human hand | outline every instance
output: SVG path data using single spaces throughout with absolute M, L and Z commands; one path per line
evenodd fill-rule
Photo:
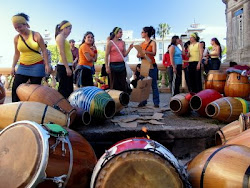
M 14 76 L 15 74 L 15 67 L 13 68 L 12 66 L 11 72 L 11 76 Z
M 196 69 L 197 71 L 200 70 L 200 63 L 198 63 Z
M 109 66 L 106 66 L 106 71 L 109 75 L 111 73 L 110 68 Z
M 45 72 L 48 74 L 52 73 L 51 72 L 51 67 L 49 65 L 45 65 Z
M 67 76 L 70 77 L 72 75 L 72 71 L 68 66 L 66 69 Z
M 176 75 L 177 74 L 177 70 L 175 66 L 173 66 L 173 71 Z

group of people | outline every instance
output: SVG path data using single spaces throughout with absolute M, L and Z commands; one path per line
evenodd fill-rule
M 221 63 L 220 59 L 222 54 L 222 49 L 220 44 L 217 38 L 212 38 L 211 41 L 212 49 L 209 51 L 206 47 L 204 41 L 199 41 L 200 39 L 197 33 L 192 33 L 190 36 L 190 40 L 183 44 L 182 40 L 177 36 L 172 37 L 171 43 L 168 47 L 168 51 L 164 54 L 163 63 L 167 68 L 168 72 L 169 84 L 172 95 L 173 96 L 180 93 L 180 87 L 182 79 L 182 71 L 183 69 L 185 74 L 185 78 L 188 88 L 189 92 L 197 93 L 202 90 L 202 81 L 201 66 L 204 65 L 204 74 L 207 74 L 209 70 L 219 70 Z
M 97 59 L 97 50 L 95 45 L 94 34 L 91 32 L 86 32 L 80 45 L 78 53 L 74 45 L 74 40 L 68 41 L 67 38 L 71 32 L 72 24 L 68 21 L 64 20 L 60 24 L 56 25 L 55 34 L 55 39 L 57 47 L 59 51 L 59 61 L 56 67 L 57 74 L 56 78 L 59 83 L 58 91 L 67 99 L 73 91 L 73 71 L 80 70 L 78 80 L 80 80 L 82 87 L 87 86 L 93 86 L 93 76 L 95 72 L 94 63 Z M 14 39 L 15 52 L 13 60 L 11 75 L 15 75 L 12 91 L 12 101 L 15 102 L 20 101 L 15 91 L 20 84 L 25 83 L 29 80 L 31 84 L 41 84 L 42 79 L 45 75 L 50 73 L 51 68 L 48 62 L 48 55 L 44 41 L 40 33 L 30 30 L 29 21 L 29 16 L 23 13 L 19 13 L 12 17 L 12 22 L 15 29 L 18 33 Z M 109 75 L 110 85 L 109 83 L 110 89 L 120 90 L 128 93 L 128 85 L 126 79 L 126 75 L 125 58 L 133 47 L 133 42 L 127 50 L 124 40 L 122 42 L 122 29 L 118 27 L 115 27 L 108 38 L 105 57 L 105 72 Z M 158 71 L 154 57 L 156 54 L 156 43 L 151 37 L 155 38 L 155 29 L 152 27 L 143 27 L 141 35 L 145 40 L 141 45 L 144 54 L 137 54 L 137 58 L 144 58 L 146 54 L 151 59 L 152 65 L 148 75 L 152 77 L 153 99 L 155 107 L 159 107 L 159 94 L 157 84 L 157 75 Z M 145 106 L 147 102 L 143 101 L 139 106 Z M 16 72 L 15 67 L 19 61 L 19 65 Z
M 216 38 L 212 39 L 211 43 L 213 47 L 212 51 L 206 50 L 205 43 L 199 42 L 199 37 L 196 32 L 190 35 L 190 40 L 183 45 L 182 40 L 177 36 L 173 36 L 167 52 L 164 56 L 164 64 L 168 67 L 169 77 L 172 95 L 176 95 L 180 92 L 179 88 L 181 83 L 182 69 L 185 69 L 185 76 L 189 90 L 196 93 L 202 90 L 201 77 L 201 65 L 203 64 L 211 70 L 218 70 L 220 66 L 221 49 L 220 44 Z M 72 24 L 68 21 L 64 20 L 60 24 L 56 25 L 55 32 L 55 39 L 57 47 L 59 51 L 59 61 L 56 66 L 57 76 L 57 80 L 59 83 L 58 91 L 67 99 L 73 91 L 73 73 L 78 71 L 78 81 L 81 87 L 90 86 L 94 86 L 93 75 L 95 74 L 94 63 L 97 59 L 98 54 L 93 33 L 88 30 L 85 34 L 78 50 L 75 46 L 75 40 L 68 41 L 67 38 L 71 32 Z M 42 79 L 45 75 L 50 73 L 51 68 L 48 62 L 48 56 L 45 44 L 41 35 L 37 32 L 30 30 L 29 22 L 29 16 L 23 13 L 19 13 L 12 17 L 12 22 L 14 27 L 18 33 L 14 39 L 15 52 L 13 60 L 11 75 L 15 75 L 12 91 L 12 102 L 20 101 L 15 91 L 20 84 L 25 83 L 29 80 L 31 84 L 41 84 Z M 133 47 L 133 43 L 126 49 L 125 42 L 121 39 L 123 33 L 121 27 L 115 27 L 109 35 L 106 46 L 104 72 L 109 76 L 109 87 L 112 89 L 128 92 L 129 87 L 126 78 L 126 73 L 125 58 Z M 159 107 L 160 102 L 157 82 L 158 70 L 155 58 L 157 46 L 155 40 L 155 29 L 151 26 L 142 28 L 141 36 L 144 40 L 140 45 L 142 49 L 142 54 L 138 53 L 137 57 L 141 59 L 145 58 L 150 59 L 151 66 L 149 71 L 149 75 L 152 79 L 153 102 L 155 107 Z M 148 101 L 143 101 L 137 106 L 142 107 L 146 105 Z M 18 61 L 20 63 L 17 70 L 15 68 Z M 139 75 L 136 76 L 138 81 Z

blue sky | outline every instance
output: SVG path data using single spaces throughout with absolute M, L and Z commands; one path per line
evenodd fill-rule
M 171 26 L 171 34 L 175 34 L 184 33 L 191 23 L 195 21 L 206 26 L 206 30 L 204 34 L 208 41 L 213 37 L 217 37 L 222 40 L 226 35 L 225 4 L 220 0 L 133 0 L 126 0 L 122 1 L 112 0 L 52 0 L 8 0 L 0 0 L 0 12 L 1 22 L 0 37 L 0 56 L 4 56 L 3 60 L 13 56 L 13 39 L 16 33 L 11 22 L 11 18 L 15 13 L 24 12 L 30 16 L 30 23 L 31 29 L 43 33 L 45 29 L 49 30 L 52 36 L 54 36 L 55 26 L 63 20 L 68 20 L 73 24 L 72 34 L 68 37 L 77 40 L 81 40 L 85 32 L 89 30 L 94 32 L 96 40 L 104 40 L 109 34 L 115 26 L 119 26 L 124 30 L 134 30 L 134 37 L 139 38 L 142 27 L 151 25 L 157 27 L 159 23 L 165 22 Z

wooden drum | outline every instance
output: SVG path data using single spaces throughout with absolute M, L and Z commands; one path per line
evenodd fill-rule
M 0 134 L 0 167 L 1 171 L 0 176 L 0 183 L 1 187 L 72 187 L 89 187 L 90 180 L 92 172 L 96 163 L 96 157 L 91 146 L 89 144 L 81 135 L 69 129 L 65 129 L 58 125 L 54 124 L 48 124 L 44 126 L 30 121 L 20 121 L 7 126 Z
M 226 72 L 224 72 L 217 70 L 210 70 L 208 74 L 208 76 L 205 82 L 205 89 L 213 89 L 219 92 L 220 93 L 224 93 L 224 88 L 227 76 Z
M 235 97 L 239 97 L 248 99 L 249 98 L 250 90 L 250 84 L 247 76 L 242 76 L 241 74 L 233 72 L 229 74 L 227 79 L 226 82 L 224 90 L 226 96 Z
M 180 166 L 177 160 L 170 151 L 163 146 L 157 142 L 148 139 L 142 138 L 130 138 L 117 143 L 106 152 L 99 160 L 96 166 L 92 175 L 91 182 L 91 188 L 136 188 L 140 187 L 147 188 L 157 187 L 158 188 L 175 187 L 175 188 L 188 186 L 189 184 L 186 177 L 186 172 L 184 168 Z

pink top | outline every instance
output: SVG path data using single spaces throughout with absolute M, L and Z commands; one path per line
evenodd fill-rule
M 110 57 L 110 62 L 123 62 L 124 60 L 123 58 L 114 44 L 111 42 Z M 120 50 L 123 55 L 124 46 L 124 42 L 122 41 L 115 42 L 113 41 L 118 47 Z

